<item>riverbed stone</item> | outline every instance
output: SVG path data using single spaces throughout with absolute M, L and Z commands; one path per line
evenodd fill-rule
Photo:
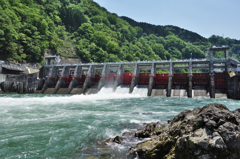
M 231 111 L 223 104 L 212 103 L 207 105 L 202 108 L 196 108 L 193 110 L 185 110 L 180 113 L 171 120 L 168 121 L 168 124 L 163 125 L 155 123 L 151 123 L 146 125 L 142 130 L 138 130 L 135 134 L 136 137 L 141 138 L 148 138 L 155 135 L 155 137 L 145 141 L 139 143 L 135 146 L 131 148 L 130 153 L 133 154 L 137 154 L 139 158 L 160 159 L 210 159 L 214 158 L 221 159 L 240 159 L 240 126 L 239 128 L 240 120 L 240 109 L 234 110 L 236 111 Z
M 122 143 L 123 139 L 122 137 L 118 136 L 116 136 L 113 140 L 113 142 L 120 144 Z

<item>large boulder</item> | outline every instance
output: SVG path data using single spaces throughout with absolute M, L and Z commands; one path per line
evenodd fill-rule
M 159 125 L 151 123 L 149 126 L 149 124 L 143 129 L 135 134 L 135 136 L 140 137 L 148 137 L 152 135 L 156 135 L 156 137 L 142 142 L 131 148 L 130 153 L 133 154 L 138 154 L 139 158 L 159 159 L 163 158 L 170 159 L 210 159 L 214 158 L 221 159 L 240 159 L 240 129 L 239 125 L 240 109 L 234 111 L 230 111 L 225 105 L 214 103 L 206 105 L 202 108 L 196 108 L 193 110 L 186 110 L 177 115 L 174 119 L 168 121 L 168 125 Z

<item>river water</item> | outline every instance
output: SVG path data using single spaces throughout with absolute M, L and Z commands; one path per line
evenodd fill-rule
M 0 158 L 12 159 L 19 158 L 45 158 L 52 159 L 67 158 L 79 159 L 96 158 L 125 158 L 127 152 L 131 144 L 120 145 L 116 144 L 108 146 L 108 148 L 101 146 L 101 142 L 107 139 L 121 134 L 126 131 L 130 131 L 136 129 L 144 123 L 154 122 L 159 121 L 166 122 L 185 109 L 192 109 L 196 107 L 202 107 L 207 104 L 214 102 L 225 104 L 231 110 L 239 109 L 239 101 L 223 99 L 207 99 L 196 98 L 192 99 L 184 98 L 172 98 L 146 97 L 147 90 L 140 91 L 135 89 L 133 94 L 128 94 L 125 87 L 113 94 L 109 88 L 103 88 L 98 94 L 92 95 L 44 95 L 40 94 L 22 95 L 17 94 L 7 95 L 0 95 Z M 136 140 L 131 143 L 133 144 L 140 142 Z

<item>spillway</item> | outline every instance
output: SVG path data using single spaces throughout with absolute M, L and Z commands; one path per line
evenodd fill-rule
M 137 85 L 134 89 L 131 95 L 129 93 L 129 88 L 131 88 L 127 85 L 123 85 L 119 86 L 115 92 L 113 92 L 113 86 L 111 85 L 107 85 L 103 87 L 102 88 L 98 93 L 99 94 L 105 95 L 108 94 L 110 95 L 115 94 L 115 95 L 118 94 L 128 94 L 126 95 L 130 96 L 128 95 L 133 96 L 139 95 L 143 97 L 147 97 L 148 87 L 148 85 Z
M 117 88 L 115 92 L 115 93 L 120 94 L 128 94 L 129 92 L 130 86 L 128 85 L 121 85 L 118 87 Z
M 137 94 L 141 96 L 146 97 L 147 95 L 148 89 L 148 85 L 138 85 L 136 86 L 135 86 L 133 91 L 132 94 L 136 95 Z
M 52 94 L 54 90 L 54 88 L 47 88 L 45 92 L 42 94 Z
M 91 88 L 87 89 L 85 94 L 97 94 L 98 92 L 98 90 L 97 85 L 92 86 Z
M 175 89 L 172 89 L 171 96 L 172 97 L 176 97 L 185 98 L 186 97 L 187 99 L 187 93 L 186 89 L 182 89 L 180 86 L 176 86 Z
M 187 91 L 184 89 L 172 89 L 171 97 L 179 97 L 183 98 L 186 97 L 187 99 Z
M 166 97 L 166 93 L 167 95 L 166 90 L 167 89 L 153 89 L 152 92 L 151 96 L 157 96 L 162 97 Z
M 196 87 L 192 90 L 192 94 L 193 98 L 210 98 L 210 95 L 206 88 L 202 86 L 194 86 Z
M 68 90 L 68 88 L 60 88 L 56 94 L 67 94 Z
M 71 92 L 69 93 L 72 94 L 81 94 L 82 92 L 82 88 L 73 88 Z
M 226 90 L 224 90 L 216 89 L 215 92 L 215 98 L 222 99 L 227 99 L 228 98 L 227 95 Z
M 167 87 L 165 86 L 161 86 L 157 85 L 153 87 L 152 91 L 151 96 L 166 97 L 167 95 Z
M 208 90 L 193 90 L 193 97 L 198 98 L 210 98 L 209 92 L 206 91 Z
M 113 92 L 113 85 L 107 85 L 103 87 L 102 87 L 100 91 L 99 90 L 98 94 L 112 94 Z

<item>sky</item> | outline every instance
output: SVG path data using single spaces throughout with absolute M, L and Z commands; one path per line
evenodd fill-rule
M 93 0 L 101 6 L 105 8 L 110 12 L 118 14 L 118 16 L 125 16 L 130 18 L 138 22 L 144 22 L 156 25 L 172 25 L 180 27 L 199 34 L 204 37 L 208 38 L 212 35 L 217 35 L 234 39 L 240 40 L 240 0 Z

